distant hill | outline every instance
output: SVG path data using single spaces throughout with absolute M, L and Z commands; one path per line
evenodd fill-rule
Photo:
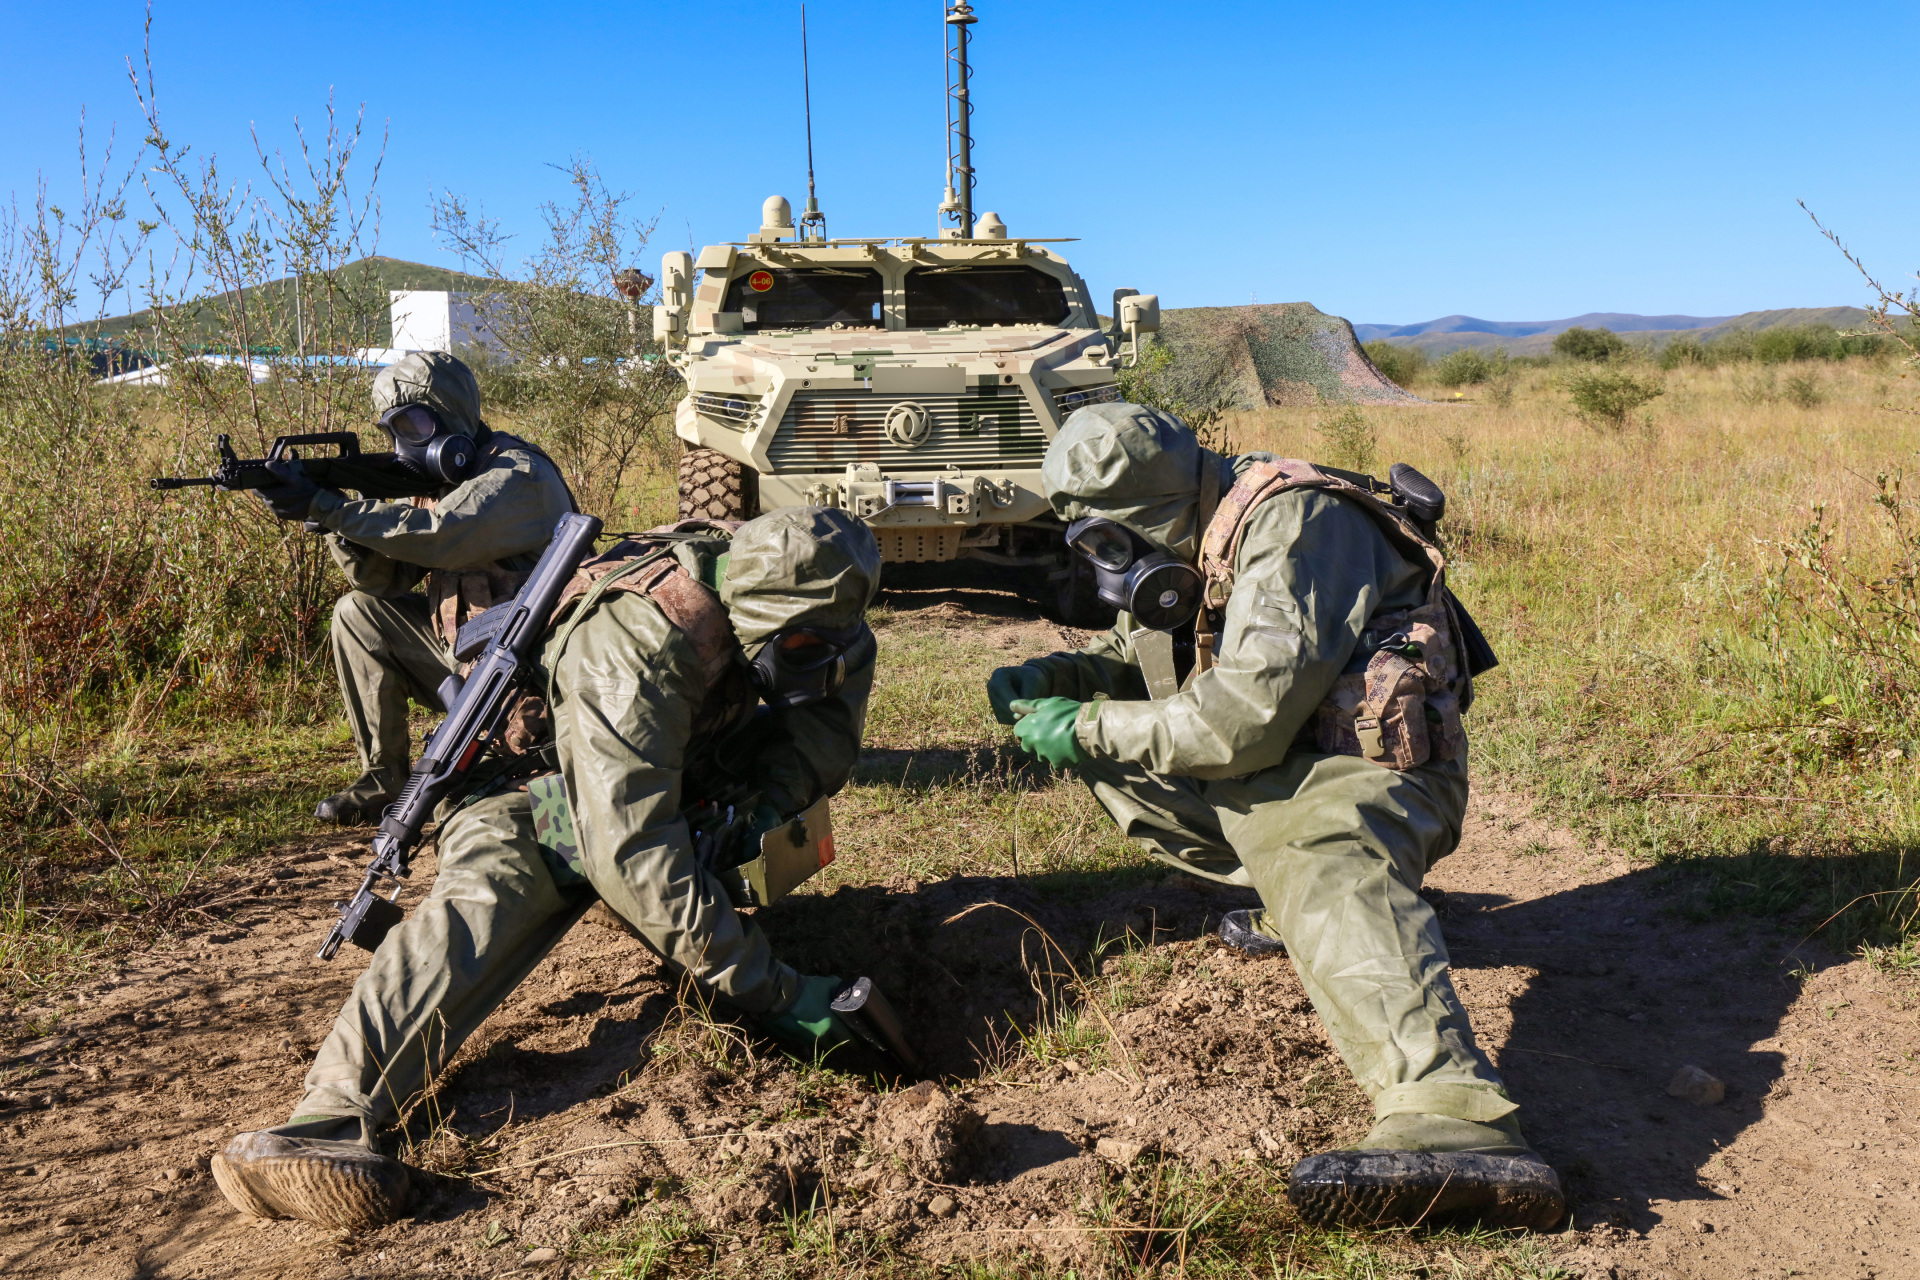
M 468 275 L 451 269 L 380 256 L 370 256 L 347 264 L 341 271 L 347 275 L 360 274 L 360 283 L 379 290 L 477 290 L 489 287 L 485 278 Z M 70 326 L 66 332 L 76 336 L 98 337 L 113 344 L 140 348 L 140 332 L 152 326 L 151 312 L 144 310 L 93 324 Z M 260 298 L 269 310 L 291 312 L 293 285 L 291 278 L 281 278 L 242 291 L 250 298 Z M 388 313 L 382 308 L 365 345 L 382 347 L 391 343 L 391 325 Z M 216 321 L 211 308 L 204 308 L 196 319 L 210 341 L 222 337 L 214 330 Z
M 1355 333 L 1363 342 L 1383 338 L 1397 341 L 1424 336 L 1474 333 L 1516 338 L 1542 334 L 1551 337 L 1571 327 L 1606 328 L 1616 331 L 1691 330 L 1721 323 L 1733 317 L 1647 316 L 1625 313 L 1589 313 L 1564 320 L 1534 322 L 1511 322 L 1487 321 L 1459 314 L 1417 324 L 1394 326 L 1371 324 L 1355 324 Z
M 1843 306 L 1756 311 L 1730 317 L 1646 316 L 1624 313 L 1591 313 L 1563 320 L 1540 322 L 1497 322 L 1456 315 L 1412 325 L 1355 324 L 1354 330 L 1362 342 L 1383 338 L 1400 345 L 1419 348 L 1434 357 L 1462 347 L 1488 348 L 1505 347 L 1512 355 L 1539 355 L 1551 352 L 1553 338 L 1570 327 L 1607 328 L 1631 341 L 1645 341 L 1657 347 L 1682 336 L 1706 340 L 1740 329 L 1760 330 L 1781 325 L 1825 324 L 1841 329 L 1865 326 L 1869 314 L 1862 308 Z

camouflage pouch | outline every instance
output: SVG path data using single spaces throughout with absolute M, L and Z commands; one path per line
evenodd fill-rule
M 1451 760 L 1463 753 L 1465 741 L 1457 697 L 1452 688 L 1454 647 L 1444 606 L 1429 605 L 1409 612 L 1375 618 L 1368 632 L 1389 631 L 1362 671 L 1344 673 L 1316 712 L 1315 735 L 1317 749 L 1330 754 L 1356 755 L 1388 769 L 1407 770 L 1433 760 Z
M 535 840 L 544 862 L 558 887 L 567 888 L 588 884 L 562 775 L 551 773 L 529 779 L 525 785 L 531 801 L 535 830 Z

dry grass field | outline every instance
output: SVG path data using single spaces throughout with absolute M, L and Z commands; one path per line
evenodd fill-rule
M 415 1107 L 401 1142 L 441 1178 L 414 1219 L 358 1239 L 235 1218 L 203 1170 L 229 1133 L 282 1119 L 353 970 L 308 959 L 362 853 L 303 816 L 354 767 L 326 698 L 273 692 L 231 712 L 188 704 L 128 733 L 124 705 L 77 728 L 62 769 L 27 776 L 41 807 L 10 829 L 0 960 L 11 998 L 0 1032 L 0 1271 L 21 1276 L 751 1275 L 826 1276 L 1668 1277 L 1917 1275 L 1912 1063 L 1920 1052 L 1912 916 L 1915 772 L 1908 506 L 1875 501 L 1916 450 L 1912 382 L 1897 363 L 1673 370 L 1646 420 L 1609 434 L 1575 420 L 1552 368 L 1520 370 L 1509 395 L 1469 386 L 1460 400 L 1343 417 L 1330 409 L 1272 410 L 1227 421 L 1234 445 L 1350 465 L 1413 462 L 1448 490 L 1455 585 L 1502 656 L 1470 718 L 1477 792 L 1465 845 L 1432 876 L 1464 998 L 1575 1202 L 1568 1229 L 1544 1237 L 1311 1231 L 1279 1194 L 1293 1159 L 1364 1132 L 1367 1115 L 1284 960 L 1241 961 L 1210 936 L 1220 914 L 1250 899 L 1159 869 L 1118 839 L 1078 782 L 1032 766 L 988 715 L 980 686 L 993 666 L 1080 641 L 1008 592 L 891 589 L 874 614 L 883 664 L 856 780 L 836 803 L 840 860 L 763 919 L 779 950 L 807 969 L 874 972 L 902 1005 L 943 1093 L 931 1099 L 867 1061 L 794 1062 L 719 1011 L 690 1006 L 635 942 L 589 921 L 553 954 Z M 1687 1063 L 1714 1071 L 1730 1091 L 1717 1109 L 1667 1097 L 1666 1080 Z M 644 480 L 627 514 L 650 524 L 670 495 Z M 1795 404 L 1787 377 L 1815 379 Z

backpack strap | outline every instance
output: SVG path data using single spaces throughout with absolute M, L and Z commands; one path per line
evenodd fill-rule
M 1206 581 L 1204 601 L 1209 610 L 1224 609 L 1232 592 L 1235 562 L 1243 540 L 1248 518 L 1256 506 L 1281 493 L 1303 488 L 1318 488 L 1357 501 L 1400 551 L 1430 566 L 1434 576 L 1429 595 L 1444 587 L 1445 557 L 1438 547 L 1416 527 L 1408 515 L 1367 488 L 1328 473 L 1312 463 L 1292 458 L 1255 462 L 1235 483 L 1209 522 L 1202 543 L 1200 569 Z
M 1202 615 L 1196 625 L 1196 673 L 1211 668 L 1214 639 L 1211 616 L 1225 610 L 1233 590 L 1236 562 L 1251 512 L 1277 494 L 1303 488 L 1321 489 L 1356 501 L 1401 553 L 1430 565 L 1429 604 L 1444 599 L 1446 562 L 1443 553 L 1403 512 L 1371 491 L 1298 458 L 1256 462 L 1236 481 L 1209 520 L 1202 541 L 1199 567 L 1204 579 Z
M 732 665 L 739 648 L 728 614 L 715 591 L 695 579 L 672 554 L 676 543 L 717 535 L 730 538 L 732 530 L 720 526 L 732 522 L 690 521 L 642 533 L 585 562 L 563 589 L 555 616 L 569 615 L 555 645 L 556 651 L 562 650 L 576 628 L 610 590 L 648 595 L 693 648 L 709 688 Z M 550 672 L 548 696 L 552 701 Z

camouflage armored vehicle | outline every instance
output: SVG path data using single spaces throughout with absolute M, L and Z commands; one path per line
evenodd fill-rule
M 887 562 L 946 562 L 965 559 L 1021 572 L 1044 592 L 1042 601 L 1064 615 L 1084 614 L 1092 603 L 1090 586 L 1069 563 L 1038 476 L 1042 454 L 1065 418 L 1080 406 L 1119 398 L 1117 372 L 1158 324 L 1158 299 L 1125 289 L 1114 292 L 1114 329 L 1103 331 L 1089 288 L 1049 241 L 1013 236 L 995 213 L 971 214 L 969 140 L 962 134 L 944 212 L 960 223 L 928 238 L 828 239 L 814 199 L 797 226 L 786 198 L 767 199 L 758 231 L 740 241 L 664 256 L 654 334 L 688 385 L 674 424 L 684 449 L 680 475 L 680 513 L 737 518 L 790 503 L 848 509 L 871 525 Z M 957 3 L 948 13 L 964 40 L 967 6 Z

